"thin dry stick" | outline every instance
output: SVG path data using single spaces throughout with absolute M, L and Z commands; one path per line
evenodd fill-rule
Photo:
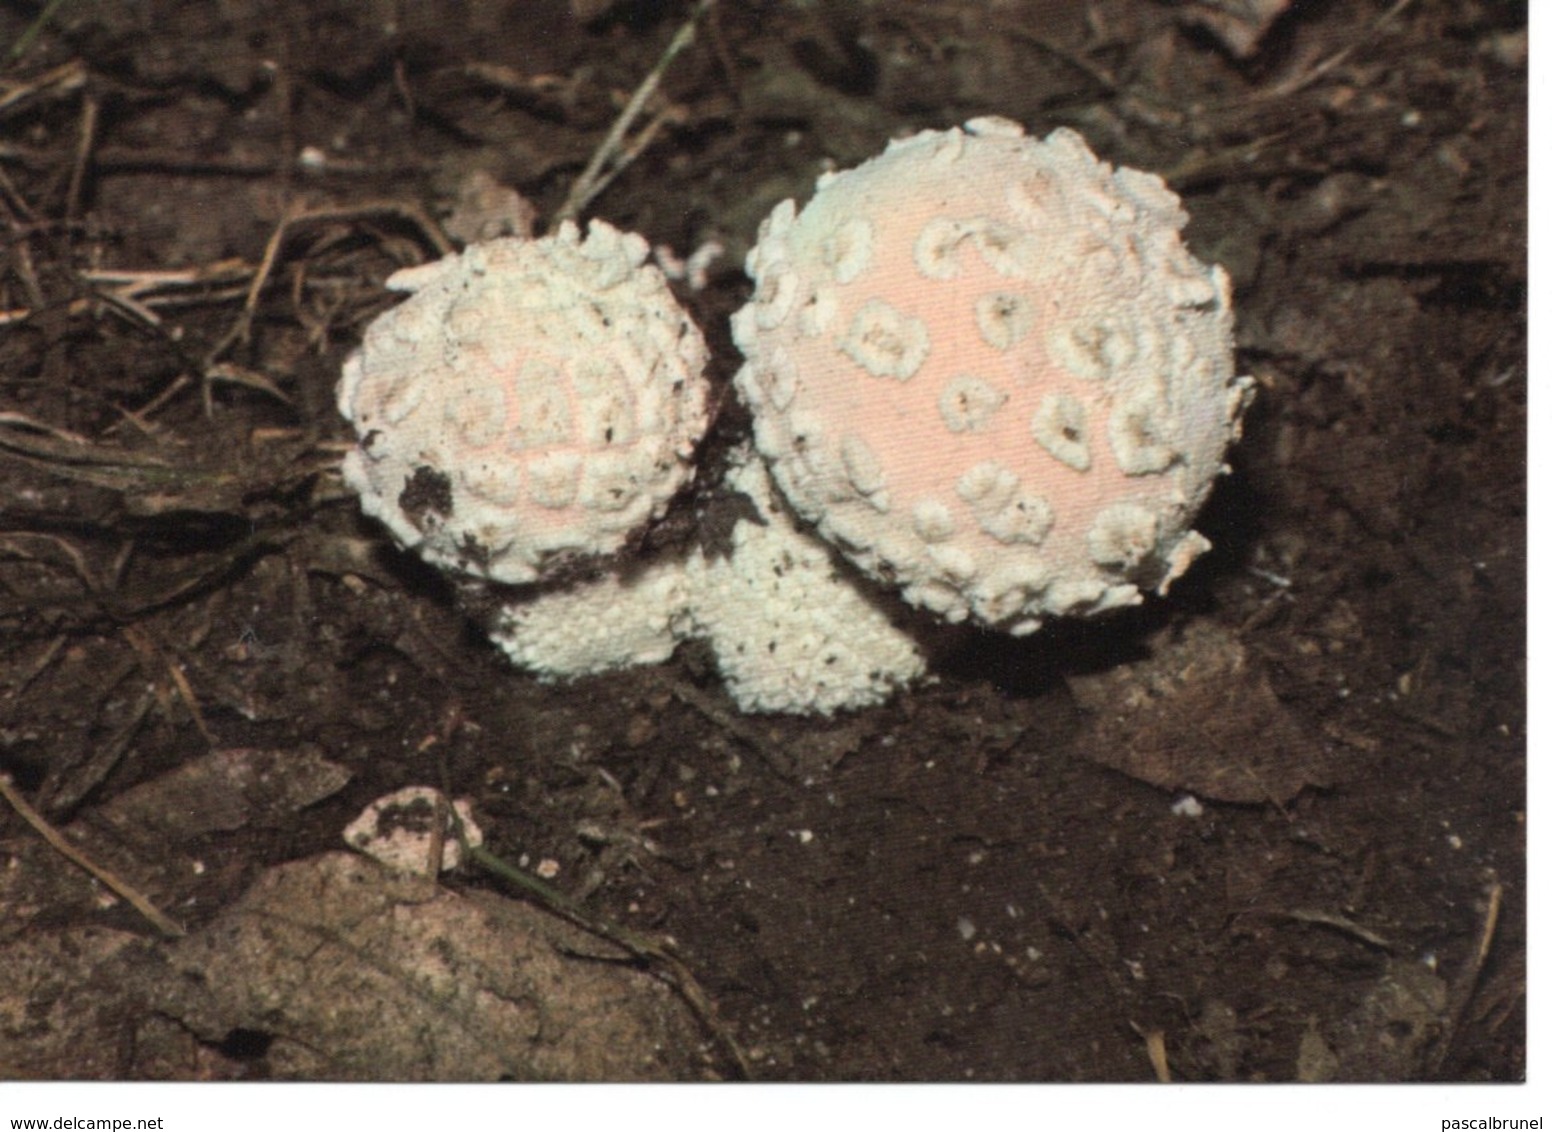
M 207 743 L 214 745 L 216 739 L 206 722 L 197 698 L 187 676 L 173 659 L 164 654 L 146 631 L 135 625 L 126 625 L 122 631 L 145 662 L 146 674 L 150 678 L 155 663 L 159 662 L 166 670 L 179 698 L 183 702 L 200 734 Z M 163 704 L 164 713 L 169 705 Z
M 584 200 L 579 203 L 578 208 L 583 208 L 600 194 L 653 143 L 664 125 L 678 116 L 677 110 L 670 108 L 661 111 L 622 149 L 617 158 L 606 171 L 600 174 Z
M 1159 1083 L 1170 1083 L 1172 1079 L 1168 1058 L 1166 1036 L 1162 1030 L 1152 1030 L 1144 1031 L 1133 1022 L 1133 1029 L 1144 1039 L 1147 1055 Z
M 22 282 L 28 298 L 34 309 L 41 309 L 47 305 L 47 300 L 43 292 L 37 275 L 29 242 L 25 238 L 17 240 L 13 245 L 15 257 L 15 269 Z
M 517 868 L 483 847 L 467 845 L 461 823 L 455 827 L 465 846 L 465 859 L 525 890 L 550 911 L 585 931 L 617 945 L 648 965 L 648 971 L 661 978 L 666 968 L 668 985 L 678 992 L 692 1011 L 720 1042 L 744 1079 L 752 1079 L 752 1069 L 744 1052 L 731 1033 L 720 1021 L 714 1004 L 687 966 L 663 944 L 628 929 L 593 917 L 568 896 Z
M 13 62 L 24 55 L 64 2 L 64 0 L 49 0 L 36 18 L 13 43 L 6 57 L 8 62 Z
M 367 216 L 383 214 L 397 216 L 414 224 L 441 256 L 454 250 L 433 220 L 417 204 L 391 200 L 372 200 L 345 206 L 324 206 L 306 209 L 295 203 L 286 209 L 267 242 L 261 261 L 250 281 L 242 309 L 230 330 L 206 355 L 203 365 L 202 395 L 207 416 L 213 415 L 214 407 L 211 393 L 214 368 L 233 346 L 247 343 L 262 293 L 273 272 L 289 232 L 306 223 L 336 220 L 357 220 Z
M 433 819 L 427 861 L 426 875 L 434 888 L 443 870 L 445 851 L 452 809 L 448 796 L 444 791 L 439 790 L 434 792 L 433 805 Z
M 55 850 L 105 885 L 129 903 L 164 934 L 173 937 L 181 937 L 186 934 L 183 928 L 160 911 L 140 892 L 105 868 L 94 863 L 83 853 L 71 844 L 40 814 L 29 805 L 14 788 L 8 775 L 0 775 L 0 794 L 28 824 L 32 826 Z
M 33 79 L 15 84 L 5 84 L 5 89 L 0 92 L 0 111 L 4 111 L 36 94 L 47 93 L 68 94 L 84 86 L 87 78 L 87 70 L 85 64 L 79 60 L 72 60 Z
M 108 309 L 121 312 L 147 326 L 154 328 L 161 327 L 163 319 L 157 313 L 139 301 L 121 292 L 108 291 L 99 293 Z
M 204 361 L 205 379 L 202 384 L 202 394 L 207 417 L 214 414 L 208 372 L 226 353 L 234 345 L 246 344 L 251 333 L 252 322 L 264 287 L 271 273 L 285 239 L 288 228 L 302 213 L 302 208 L 294 201 L 284 212 L 267 242 L 260 264 L 252 276 L 241 312 L 232 327 L 208 354 Z
M 37 677 L 47 669 L 63 648 L 68 638 L 63 633 L 52 639 L 35 661 L 26 667 L 17 679 L 9 695 L 19 698 Z
M 796 781 L 790 758 L 770 741 L 760 729 L 726 709 L 714 699 L 687 683 L 676 682 L 671 689 L 674 696 L 725 731 L 746 744 L 762 758 L 770 769 L 785 781 Z
M 65 216 L 68 223 L 79 219 L 87 174 L 91 165 L 91 159 L 98 132 L 99 104 L 97 99 L 88 94 L 82 101 L 80 133 L 66 197 Z
M 1110 94 L 1120 91 L 1120 85 L 1114 76 L 1077 53 L 1069 50 L 1055 42 L 1011 23 L 1007 28 L 1007 33 L 1064 63 L 1100 86 Z
M 330 205 L 311 208 L 292 219 L 293 225 L 326 220 L 357 220 L 371 216 L 393 216 L 413 225 L 441 257 L 456 250 L 437 224 L 418 203 L 392 199 L 371 199 L 338 206 Z
M 621 155 L 625 136 L 659 86 L 664 75 L 675 58 L 694 41 L 697 23 L 713 5 L 716 0 L 700 0 L 684 24 L 675 35 L 657 63 L 642 81 L 581 174 L 573 184 L 566 200 L 556 214 L 551 229 L 553 233 L 565 220 L 574 220 L 608 182 L 603 179 L 605 166 Z M 624 165 L 618 165 L 609 176 L 616 175 Z
M 1315 909 L 1293 909 L 1273 914 L 1296 922 L 1326 926 L 1350 935 L 1370 945 L 1385 951 L 1394 951 L 1394 945 L 1383 937 L 1344 916 Z
M 100 268 L 83 271 L 79 275 L 85 282 L 95 285 L 119 287 L 131 297 L 140 298 L 152 292 L 176 288 L 203 287 L 215 284 L 240 282 L 249 278 L 254 268 L 241 259 L 227 259 L 199 267 L 173 270 L 147 270 Z
M 1503 885 L 1494 875 L 1489 881 L 1487 891 L 1487 903 L 1476 940 L 1476 944 L 1464 970 L 1457 976 L 1450 990 L 1449 1005 L 1443 1024 L 1443 1031 L 1429 1061 L 1430 1072 L 1437 1073 L 1446 1059 L 1459 1030 L 1460 1023 L 1466 1009 L 1476 992 L 1482 971 L 1496 935 L 1496 928 L 1502 907 Z
M 1344 62 L 1355 52 L 1364 46 L 1387 24 L 1413 3 L 1413 0 L 1397 0 L 1388 10 L 1380 15 L 1362 37 L 1319 63 L 1264 91 L 1257 92 L 1250 97 L 1256 100 L 1285 97 L 1305 88 Z
M 471 845 L 463 821 L 454 806 L 438 812 L 435 827 L 442 834 L 449 824 L 459 845 L 463 861 L 479 866 L 525 891 L 543 907 L 585 931 L 613 943 L 647 964 L 648 970 L 678 992 L 706 1029 L 720 1041 L 744 1080 L 752 1080 L 752 1068 L 741 1046 L 720 1020 L 714 1004 L 688 967 L 666 945 L 586 913 L 577 901 L 480 846 Z M 442 767 L 443 789 L 438 792 L 441 806 L 447 806 L 448 788 L 445 762 Z M 433 883 L 440 873 L 431 873 Z

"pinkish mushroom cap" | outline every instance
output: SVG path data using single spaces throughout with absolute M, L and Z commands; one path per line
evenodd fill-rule
M 584 241 L 573 223 L 542 239 L 501 238 L 393 276 L 388 285 L 413 295 L 369 326 L 362 347 L 345 365 L 338 391 L 340 412 L 354 424 L 360 443 L 343 462 L 345 481 L 361 496 L 363 509 L 432 564 L 505 583 L 531 583 L 571 558 L 613 554 L 637 530 L 662 513 L 671 497 L 693 474 L 690 456 L 706 425 L 705 341 L 647 258 L 647 241 L 594 220 Z
M 1020 633 L 1032 631 L 1046 615 L 1090 613 L 1138 602 L 1145 587 L 1163 591 L 1209 543 L 1189 528 L 1238 432 L 1252 382 L 1234 375 L 1229 280 L 1190 256 L 1179 239 L 1187 216 L 1159 177 L 1099 162 L 1076 133 L 1063 129 L 1038 142 L 1006 119 L 975 119 L 962 130 L 922 132 L 851 171 L 821 176 L 815 196 L 800 213 L 790 200 L 774 209 L 746 263 L 758 289 L 734 320 L 734 338 L 748 360 L 734 381 L 754 412 L 756 441 L 788 501 L 864 571 L 900 586 L 907 600 L 942 614 Z

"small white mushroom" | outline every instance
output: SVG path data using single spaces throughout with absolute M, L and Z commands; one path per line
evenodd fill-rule
M 585 239 L 571 223 L 544 239 L 502 238 L 394 275 L 388 285 L 412 296 L 369 326 L 362 347 L 346 362 L 338 392 L 339 407 L 361 440 L 342 465 L 346 481 L 361 497 L 363 509 L 432 564 L 500 582 L 532 583 L 569 558 L 612 554 L 638 529 L 656 517 L 692 474 L 691 450 L 706 427 L 706 347 L 701 334 L 671 295 L 658 269 L 646 264 L 647 242 L 594 220 Z

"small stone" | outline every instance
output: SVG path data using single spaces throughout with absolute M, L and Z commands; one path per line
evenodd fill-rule
M 462 848 L 458 835 L 458 825 L 462 825 L 463 837 L 471 848 L 483 843 L 483 833 L 474 821 L 468 800 L 457 800 L 449 806 L 439 791 L 429 787 L 410 786 L 371 803 L 345 830 L 343 836 L 347 845 L 398 872 L 415 875 L 429 875 L 438 837 L 435 831 L 435 816 L 439 809 L 445 814 L 445 826 L 441 834 L 441 869 L 446 872 L 462 863 Z

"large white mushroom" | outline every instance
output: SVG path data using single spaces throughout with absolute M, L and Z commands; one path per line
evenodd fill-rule
M 1157 176 L 1100 163 L 1077 134 L 1061 128 L 1039 142 L 1005 119 L 981 118 L 960 129 L 919 132 L 857 168 L 821 177 L 814 197 L 800 212 L 789 199 L 768 216 L 746 264 L 757 292 L 733 320 L 734 338 L 748 360 L 734 381 L 754 413 L 756 442 L 788 501 L 861 569 L 950 620 L 972 619 L 1017 634 L 1033 631 L 1048 614 L 1088 614 L 1138 602 L 1143 588 L 1163 591 L 1209 543 L 1189 527 L 1223 465 L 1253 383 L 1234 374 L 1229 282 L 1224 271 L 1193 259 L 1179 238 L 1187 215 Z

